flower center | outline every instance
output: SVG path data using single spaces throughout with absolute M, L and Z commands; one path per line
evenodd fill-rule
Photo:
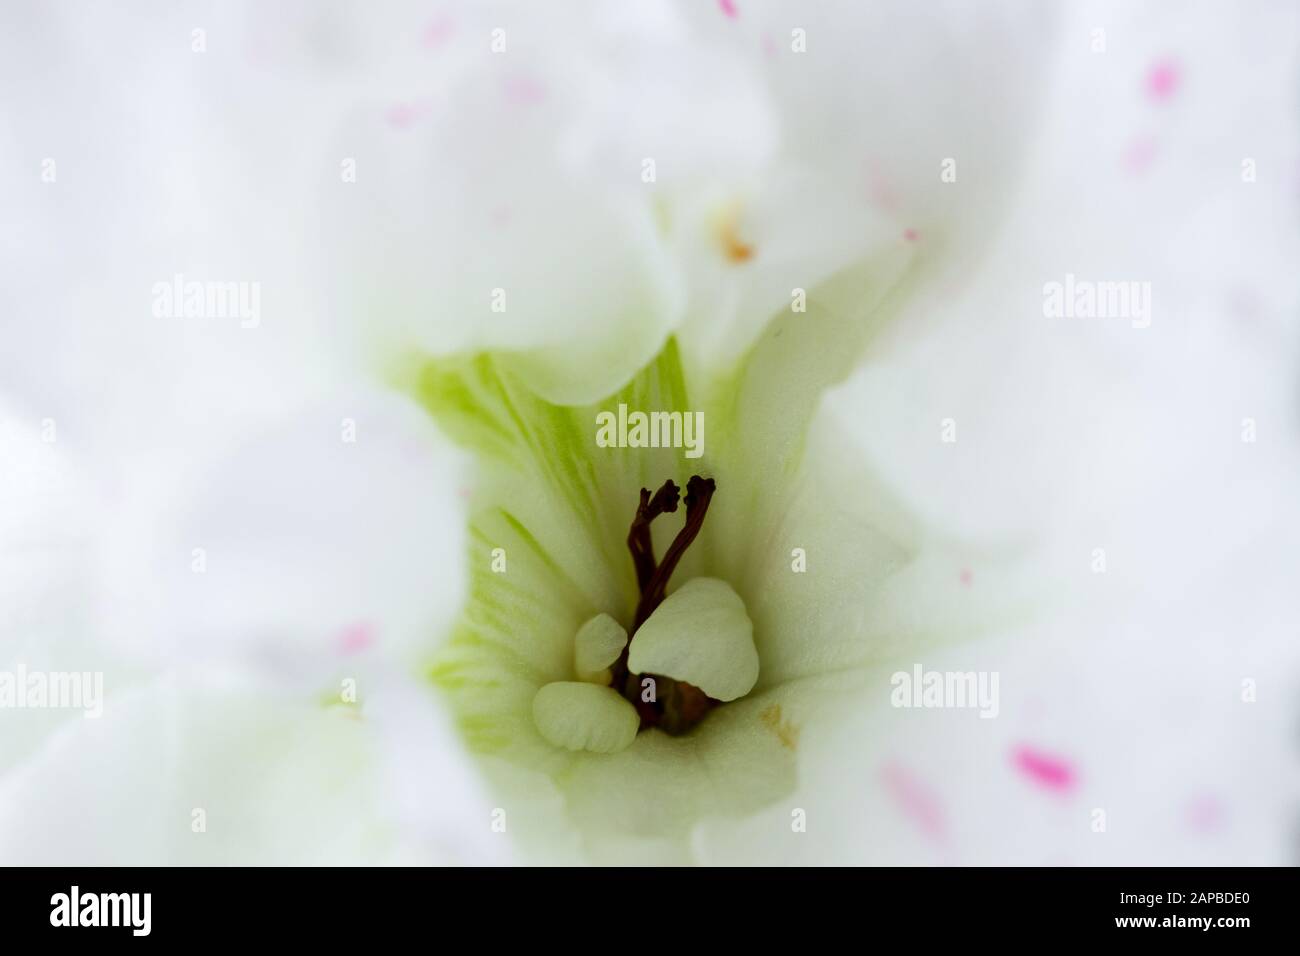
M 661 514 L 676 511 L 681 492 L 670 480 L 653 495 L 644 488 L 627 538 L 640 591 L 630 635 L 609 613 L 600 613 L 585 622 L 574 635 L 571 671 L 575 679 L 548 682 L 536 691 L 532 708 L 534 724 L 543 738 L 556 747 L 607 754 L 617 753 L 631 745 L 641 730 L 655 727 L 671 735 L 684 734 L 700 722 L 714 706 L 746 696 L 758 682 L 760 664 L 753 638 L 753 626 L 741 597 L 723 580 L 702 576 L 692 578 L 667 595 L 669 580 L 693 540 L 698 536 L 715 489 L 714 480 L 693 476 L 687 485 L 685 524 L 659 562 L 655 558 L 649 525 Z
M 651 523 L 661 514 L 677 512 L 680 495 L 679 487 L 669 479 L 652 496 L 648 489 L 641 489 L 640 500 L 627 540 L 637 578 L 640 595 L 629 640 L 612 668 L 611 687 L 634 705 L 640 720 L 640 730 L 656 727 L 672 735 L 685 733 L 702 720 L 712 708 L 721 702 L 690 683 L 659 674 L 640 674 L 629 671 L 629 655 L 637 632 L 663 602 L 672 573 L 701 529 L 716 487 L 714 480 L 695 475 L 689 479 L 685 498 L 686 522 L 667 550 L 661 562 L 656 562 L 650 530 Z

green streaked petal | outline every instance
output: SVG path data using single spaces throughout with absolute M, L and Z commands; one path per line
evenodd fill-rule
M 430 664 L 430 677 L 449 694 L 459 723 L 473 749 L 551 772 L 573 755 L 559 753 L 539 735 L 531 713 L 532 700 L 542 685 L 575 678 L 575 636 L 583 623 L 604 612 L 616 620 L 630 620 L 640 594 L 625 538 L 643 487 L 660 485 L 669 476 L 683 485 L 698 463 L 684 458 L 680 448 L 601 448 L 596 445 L 596 413 L 624 404 L 637 409 L 684 411 L 691 409 L 677 347 L 670 339 L 659 355 L 625 387 L 599 404 L 584 408 L 553 405 L 530 390 L 508 364 L 493 355 L 447 358 L 416 357 L 401 378 L 448 436 L 477 454 L 480 464 L 472 492 L 469 550 L 470 594 L 461 622 Z M 654 532 L 660 554 L 676 528 L 667 524 Z M 690 553 L 677 574 L 692 573 Z
M 637 632 L 631 644 L 628 667 L 635 673 L 661 674 L 693 684 L 715 699 L 725 701 L 735 700 L 749 692 L 759 677 L 759 660 L 753 638 L 753 627 L 742 600 L 726 582 L 711 578 L 694 578 L 666 599 Z
M 770 536 L 783 521 L 788 490 L 805 464 L 809 427 L 827 388 L 848 376 L 878 331 L 896 311 L 898 300 L 907 287 L 909 253 L 899 249 L 843 272 L 810 292 L 805 313 L 784 309 L 775 315 L 730 377 L 711 382 L 706 411 L 710 428 L 710 455 L 719 492 L 705 529 L 715 550 L 711 573 L 737 583 L 754 579 L 754 562 L 762 560 L 771 547 Z
M 640 721 L 635 708 L 611 688 L 583 682 L 554 682 L 542 687 L 533 700 L 533 718 L 541 735 L 553 745 L 573 751 L 583 750 L 605 754 L 617 753 L 630 745 L 636 737 Z

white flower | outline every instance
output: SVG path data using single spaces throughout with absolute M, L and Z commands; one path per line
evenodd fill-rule
M 938 29 L 884 9 L 808 23 L 823 53 L 803 60 L 782 12 L 748 9 L 739 23 L 662 3 L 627 10 L 597 4 L 578 23 L 544 23 L 525 14 L 510 25 L 523 50 L 498 64 L 479 56 L 417 101 L 425 105 L 395 125 L 376 107 L 361 111 L 351 140 L 381 141 L 378 193 L 336 234 L 347 244 L 353 309 L 376 307 L 399 369 L 445 429 L 488 460 L 488 474 L 476 489 L 470 609 L 436 678 L 451 690 L 472 744 L 555 777 L 594 853 L 632 838 L 646 840 L 646 853 L 683 852 L 690 828 L 705 815 L 753 810 L 791 791 L 802 694 L 818 701 L 841 674 L 953 632 L 909 616 L 907 590 L 945 562 L 935 553 L 917 561 L 922 535 L 867 475 L 846 464 L 840 435 L 820 435 L 827 452 L 806 462 L 807 433 L 824 387 L 847 374 L 870 339 L 906 301 L 910 285 L 969 263 L 962 237 L 987 227 L 1032 122 L 1036 90 L 1013 80 L 1037 58 L 1032 18 L 999 35 L 992 20 L 977 26 L 1001 54 L 1003 72 L 977 92 L 985 108 L 972 112 L 927 83 L 903 109 L 887 93 L 927 62 L 898 55 L 901 29 L 914 56 L 977 24 L 964 14 Z M 575 640 L 583 624 L 604 613 L 632 632 L 639 600 L 626 540 L 639 494 L 694 473 L 717 478 L 722 491 L 673 585 L 714 576 L 752 621 L 759 670 L 689 738 L 635 731 L 618 690 L 588 686 L 575 666 Z M 704 414 L 712 445 L 687 472 L 677 452 L 613 452 L 595 447 L 594 416 L 617 407 Z M 684 680 L 693 666 L 722 684 L 742 662 L 731 655 L 694 664 L 680 655 L 719 636 L 674 631 L 679 671 L 659 675 Z M 982 178 L 983 190 L 939 194 L 939 138 Z M 960 44 L 944 65 L 952 78 L 983 71 L 988 49 Z M 417 365 L 409 343 L 437 356 L 488 346 L 491 356 Z M 633 633 L 627 660 L 611 660 L 615 685 L 650 645 Z M 804 577 L 791 566 L 810 550 L 821 571 Z M 682 703 L 657 701 L 681 733 L 695 724 L 672 716 Z M 635 802 L 617 792 L 618 780 L 643 792 Z
M 1295 538 L 1294 257 L 1293 11 L 1251 17 L 1179 10 L 1181 32 L 1169 40 L 1160 7 L 1017 9 L 830 3 L 804 8 L 737 2 L 627 4 L 349 7 L 229 5 L 205 14 L 45 9 L 0 37 L 4 63 L 28 74 L 56 63 L 60 80 L 6 106 L 5 144 L 28 164 L 12 177 L 0 389 L 4 445 L 0 665 L 106 672 L 105 715 L 0 711 L 0 857 L 21 862 L 344 862 L 540 859 L 856 862 L 1278 862 L 1285 815 L 1285 680 L 1297 663 L 1279 606 Z M 696 620 L 729 602 L 729 652 L 714 656 L 668 627 L 637 651 L 728 698 L 680 736 L 627 726 L 624 699 L 599 674 L 642 597 L 626 539 L 641 493 L 698 474 L 716 479 L 705 523 L 672 576 L 659 621 Z M 889 708 L 889 674 L 913 664 L 1001 673 L 999 718 Z M 597 448 L 595 413 L 618 404 L 705 411 L 705 456 Z M 176 275 L 261 282 L 263 315 L 255 328 L 150 315 L 147 290 Z M 1150 282 L 1149 326 L 1047 318 L 1041 290 L 1066 276 Z M 572 723 L 565 701 L 607 688 L 620 718 Z M 657 559 L 676 531 L 682 510 L 654 519 Z M 472 472 L 410 397 L 478 458 Z M 457 736 L 479 751 L 489 793 L 466 768 Z M 426 677 L 430 661 L 459 725 L 454 734 Z

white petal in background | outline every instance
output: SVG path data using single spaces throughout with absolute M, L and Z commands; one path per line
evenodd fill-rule
M 491 809 L 473 783 L 458 741 L 420 674 L 422 662 L 459 606 L 463 587 L 460 467 L 429 435 L 432 425 L 402 401 L 356 395 L 260 436 L 180 489 L 150 484 L 69 517 L 76 501 L 103 502 L 89 494 L 55 493 L 58 472 L 28 475 L 58 449 L 28 436 L 7 441 L 6 503 L 22 510 L 6 513 L 5 577 L 14 582 L 4 632 L 6 669 L 104 672 L 103 715 L 90 718 L 75 710 L 5 710 L 0 800 L 6 859 L 16 862 L 501 862 L 510 856 L 505 838 L 491 830 Z M 50 842 L 44 822 L 67 816 L 84 826 Z M 192 835 L 189 804 L 210 814 L 212 830 Z M 71 784 L 112 778 L 112 788 Z
M 501 858 L 502 840 L 471 852 L 451 833 L 490 834 L 490 808 L 478 807 L 459 746 L 418 678 L 422 658 L 458 606 L 463 588 L 461 465 L 443 452 L 426 418 L 403 401 L 372 393 L 348 370 L 360 361 L 322 333 L 330 291 L 318 270 L 312 213 L 322 180 L 338 178 L 339 160 L 324 149 L 349 101 L 326 93 L 336 81 L 355 91 L 368 65 L 388 56 L 393 26 L 342 8 L 150 7 L 112 12 L 88 3 L 5 11 L 4 203 L 3 346 L 0 351 L 4 592 L 0 668 L 104 672 L 105 713 L 96 720 L 66 710 L 6 710 L 0 749 L 7 831 L 47 832 L 45 811 L 79 812 L 88 829 L 59 850 L 62 862 L 260 859 L 284 862 L 378 858 L 355 837 L 410 813 L 392 798 L 420 796 L 426 815 L 404 838 L 413 856 L 489 862 Z M 257 319 L 156 315 L 155 285 L 187 280 L 253 283 L 261 294 Z M 245 802 L 205 844 L 188 844 L 188 817 L 126 811 L 175 796 L 187 781 L 206 791 L 232 783 Z M 310 824 L 345 834 L 270 835 L 295 816 L 274 792 L 248 787 L 235 729 L 242 719 L 247 741 L 275 739 L 259 770 L 317 809 Z M 230 698 L 189 706 L 198 689 L 160 696 L 156 688 L 196 670 L 226 674 Z M 314 801 L 312 769 L 334 745 L 347 757 L 338 799 Z M 87 806 L 97 786 L 58 794 L 70 779 L 97 780 L 102 774 L 117 782 L 113 797 Z M 399 789 L 378 781 L 410 762 L 425 776 Z M 344 679 L 356 682 L 356 705 L 337 707 Z M 0 855 L 41 863 L 36 843 Z M 169 725 L 187 741 L 150 735 Z M 256 800 L 275 803 L 259 818 Z
M 1300 187 L 1295 111 L 1296 16 L 1283 5 L 1259 4 L 1251 16 L 1217 10 L 1121 5 L 1077 8 L 1064 24 L 1050 117 L 1017 205 L 977 275 L 930 291 L 901 317 L 902 336 L 828 398 L 825 412 L 860 444 L 891 485 L 931 524 L 967 539 L 1021 551 L 1041 573 L 1040 592 L 1065 598 L 1014 637 L 921 658 L 925 668 L 1000 672 L 1000 715 L 889 709 L 889 668 L 878 674 L 870 697 L 877 713 L 841 716 L 839 747 L 820 740 L 805 757 L 808 833 L 781 837 L 804 860 L 832 853 L 872 862 L 1270 864 L 1293 862 L 1299 799 L 1295 729 L 1300 713 L 1300 665 L 1293 597 L 1300 510 L 1300 425 L 1295 411 Z M 1044 284 L 1080 279 L 1150 282 L 1151 319 L 1045 316 Z M 989 586 L 978 563 L 931 582 L 935 597 Z M 789 808 L 750 825 L 790 832 Z M 733 838 L 705 834 L 701 844 L 726 857 Z M 1097 28 L 1105 29 L 1106 52 L 1090 48 Z M 1262 173 L 1253 181 L 1242 178 L 1248 157 Z M 1105 812 L 1106 830 L 1094 830 L 1095 811 Z
M 0 782 L 0 854 L 8 863 L 33 865 L 284 864 L 484 863 L 506 859 L 503 836 L 489 831 L 490 807 L 483 805 L 477 821 L 463 814 L 476 800 L 469 788 L 456 788 L 457 769 L 447 759 L 455 744 L 435 732 L 436 724 L 407 713 L 402 723 L 409 731 L 427 734 L 424 751 L 403 753 L 404 764 L 422 756 L 430 773 L 440 771 L 454 782 L 450 788 L 409 786 L 410 781 L 391 781 L 373 730 L 350 709 L 302 705 L 241 690 L 209 677 L 162 680 L 112 700 L 102 718 L 69 725 L 35 758 Z M 424 829 L 411 828 L 390 798 L 401 783 L 410 797 L 422 797 Z
M 376 648 L 389 658 L 414 659 L 450 623 L 466 584 L 462 558 L 467 468 L 439 439 L 435 429 L 414 405 L 392 395 L 353 393 L 310 406 L 287 421 L 250 431 L 248 438 L 183 483 L 171 500 L 160 500 L 156 488 L 143 495 L 126 492 L 104 513 L 110 516 L 107 607 L 131 609 L 126 619 L 113 619 L 108 629 L 126 645 L 137 635 L 167 635 L 164 656 L 190 659 L 234 654 L 286 677 L 318 681 L 342 660 Z

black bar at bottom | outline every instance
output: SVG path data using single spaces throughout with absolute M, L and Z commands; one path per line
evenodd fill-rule
M 864 942 L 922 930 L 925 944 L 953 940 L 1069 941 L 1100 938 L 1184 942 L 1197 937 L 1224 943 L 1253 938 L 1295 939 L 1297 871 L 1288 869 L 1003 869 L 646 870 L 200 869 L 46 869 L 0 870 L 0 921 L 6 942 L 54 942 L 74 934 L 80 942 L 275 942 L 327 946 L 421 939 L 449 944 L 463 933 L 497 945 L 507 935 L 538 942 L 575 938 L 642 940 L 647 948 L 662 945 L 668 932 L 700 943 L 712 935 L 723 943 L 787 932 L 849 930 Z

